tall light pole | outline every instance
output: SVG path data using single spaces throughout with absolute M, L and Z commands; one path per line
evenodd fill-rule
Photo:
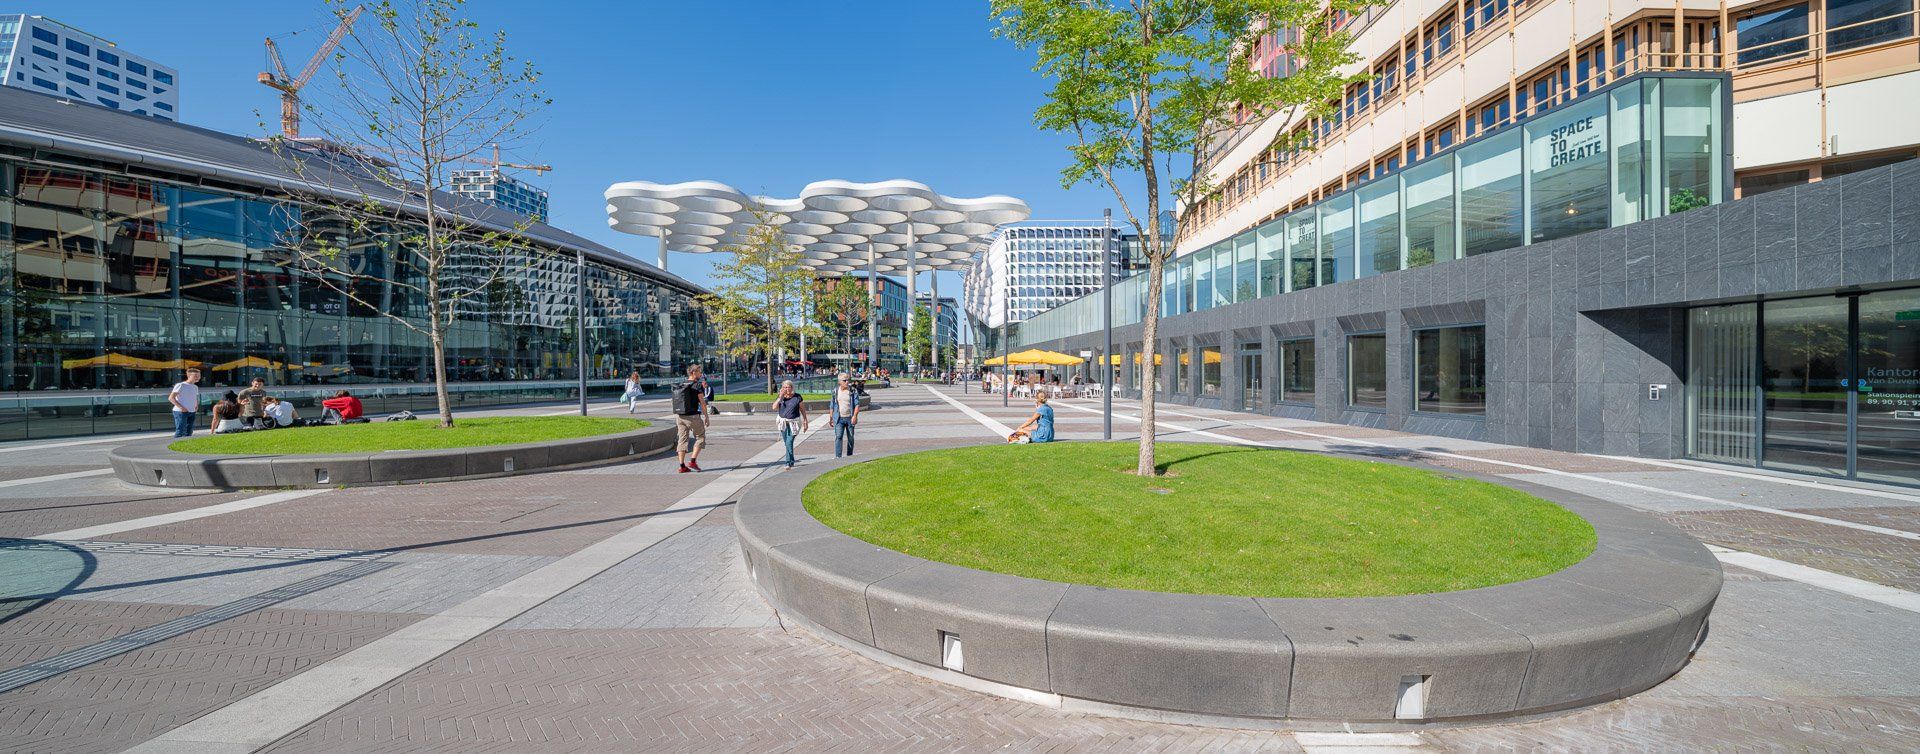
M 1003 357 L 1003 376 L 1002 382 L 1003 407 L 1010 406 L 1010 398 L 1012 373 L 1010 359 L 1010 341 L 1007 334 L 1010 318 L 1010 303 L 1011 293 L 1008 289 L 1003 295 L 1003 322 L 1001 328 L 1001 333 Z M 1005 278 L 1011 285 L 1011 276 Z
M 1102 253 L 1103 289 L 1102 304 L 1103 312 L 1104 348 L 1102 352 L 1103 382 L 1102 390 L 1103 400 L 1103 440 L 1112 441 L 1112 389 L 1113 375 L 1112 300 L 1111 296 L 1114 279 L 1114 252 L 1117 246 L 1113 240 L 1111 208 L 1103 210 L 1103 248 Z
M 584 417 L 588 415 L 587 381 L 585 359 L 585 327 L 587 298 L 584 251 L 576 249 L 576 361 L 578 382 L 580 415 Z

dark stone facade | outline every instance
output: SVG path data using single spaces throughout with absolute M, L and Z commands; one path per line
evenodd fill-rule
M 1310 334 L 1316 337 L 1315 403 L 1270 405 L 1268 414 L 1570 451 L 1667 458 L 1686 454 L 1687 308 L 1700 305 L 1920 286 L 1920 161 L 1910 161 L 1631 225 L 1162 319 L 1160 351 L 1172 365 L 1170 348 L 1218 346 L 1223 352 L 1220 396 L 1161 395 L 1173 403 L 1240 409 L 1238 345 L 1257 341 L 1263 345 L 1263 384 L 1270 393 L 1281 377 L 1277 342 Z M 1416 412 L 1412 408 L 1411 331 L 1449 324 L 1485 324 L 1487 404 L 1484 418 Z M 1357 410 L 1346 406 L 1346 338 L 1347 334 L 1384 331 L 1387 336 L 1388 411 Z M 1102 349 L 1102 333 L 1098 332 L 1033 345 L 1065 352 Z M 1139 350 L 1141 324 L 1114 329 L 1115 353 Z M 1195 358 L 1186 386 L 1198 390 L 1201 364 Z M 1121 394 L 1131 395 L 1139 375 L 1128 368 Z M 1650 385 L 1668 385 L 1660 400 L 1649 400 Z

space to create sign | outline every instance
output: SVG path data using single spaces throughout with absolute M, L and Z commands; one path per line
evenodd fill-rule
M 1528 129 L 1532 137 L 1530 160 L 1531 172 L 1540 173 L 1585 166 L 1596 161 L 1603 163 L 1606 152 L 1606 119 L 1604 114 L 1588 114 L 1569 119 L 1557 125 Z

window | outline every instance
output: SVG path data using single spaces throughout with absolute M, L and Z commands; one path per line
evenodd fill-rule
M 40 87 L 53 91 L 58 92 L 58 86 L 53 82 L 34 76 L 31 80 L 34 85 Z
M 1529 152 L 1528 169 L 1531 174 L 1531 242 L 1541 242 L 1608 227 L 1610 206 L 1607 114 L 1605 97 L 1570 106 L 1525 124 Z
M 1661 100 L 1661 145 L 1666 211 L 1672 213 L 1719 201 L 1720 165 L 1720 83 L 1714 80 L 1671 79 L 1658 81 Z
M 1361 224 L 1358 245 L 1358 276 L 1366 276 L 1399 270 L 1401 266 L 1399 213 L 1399 180 L 1379 180 L 1358 190 L 1358 199 Z
M 1349 193 L 1323 203 L 1319 209 L 1321 247 L 1320 256 L 1319 285 L 1325 285 L 1353 279 L 1353 267 L 1355 235 L 1353 202 L 1355 194 Z
M 32 46 L 31 50 L 34 54 L 51 60 L 58 61 L 59 57 L 58 53 L 38 46 Z
M 1348 336 L 1348 405 L 1355 408 L 1382 410 L 1387 410 L 1386 338 L 1383 333 Z
M 164 71 L 154 70 L 152 76 L 158 83 L 171 85 L 175 82 L 173 75 Z
M 99 97 L 98 101 L 103 105 L 113 109 L 119 109 L 119 103 L 113 100 L 105 97 Z
M 156 102 L 154 105 L 156 109 L 167 112 L 171 112 L 175 109 L 171 104 L 164 102 Z
M 1909 151 L 1900 153 L 1853 159 L 1827 163 L 1822 170 L 1823 178 L 1828 179 L 1913 159 L 1915 154 Z
M 1174 348 L 1173 371 L 1169 391 L 1175 394 L 1184 393 L 1187 388 L 1188 374 L 1191 360 L 1189 350 L 1185 348 Z
M 68 81 L 86 86 L 91 86 L 91 81 L 87 78 L 74 73 L 65 73 L 65 77 Z
M 1806 4 L 1801 3 L 1745 15 L 1736 21 L 1736 38 L 1739 49 L 1737 56 L 1738 65 L 1744 66 L 1789 59 L 1804 55 L 1808 50 L 1809 12 Z
M 97 88 L 104 92 L 111 94 L 119 94 L 120 92 L 118 88 L 112 85 L 104 83 L 96 83 Z
M 1913 35 L 1913 0 L 1827 0 L 1826 8 L 1827 48 L 1833 52 L 1863 47 Z
M 133 60 L 129 59 L 125 61 L 125 68 L 130 72 L 146 76 L 149 72 L 145 65 Z
M 148 89 L 148 86 L 143 82 L 136 79 L 129 78 L 124 81 L 129 87 L 139 89 L 144 91 Z
M 95 58 L 102 63 L 113 65 L 118 65 L 120 61 L 119 56 L 104 49 L 96 50 Z
M 68 57 L 65 62 L 70 66 L 78 69 L 82 71 L 91 72 L 91 65 L 85 60 Z
M 80 41 L 68 38 L 65 42 L 65 46 L 67 50 L 83 55 L 90 55 L 92 51 L 90 46 Z
M 1738 183 L 1743 198 L 1755 196 L 1772 191 L 1787 188 L 1809 182 L 1810 171 L 1802 169 L 1742 177 Z
M 1407 247 L 1406 264 L 1410 268 L 1456 258 L 1454 223 L 1454 195 L 1452 159 L 1433 160 L 1409 169 L 1403 174 L 1405 211 L 1404 222 Z
M 1201 378 L 1202 396 L 1218 397 L 1221 389 L 1222 363 L 1222 353 L 1219 347 L 1206 347 L 1201 350 Z
M 36 40 L 50 44 L 59 44 L 59 37 L 46 29 L 36 27 L 32 29 L 32 37 Z
M 1293 403 L 1310 403 L 1314 401 L 1315 385 L 1315 360 L 1314 339 L 1308 338 L 1284 341 L 1279 344 L 1282 358 L 1282 375 L 1279 387 L 1281 401 Z
M 95 71 L 96 76 L 101 79 L 118 81 L 120 76 L 116 73 L 108 70 L 104 68 L 100 68 Z
M 1521 222 L 1520 131 L 1514 130 L 1462 148 L 1459 153 L 1460 210 L 1463 251 L 1467 257 L 1522 245 Z
M 1416 400 L 1415 410 L 1420 411 L 1457 414 L 1485 414 L 1485 331 L 1482 325 L 1422 330 L 1414 332 L 1415 348 Z

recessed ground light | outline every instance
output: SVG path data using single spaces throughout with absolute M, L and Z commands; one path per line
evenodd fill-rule
M 162 486 L 166 485 L 164 470 L 158 469 L 154 469 L 153 472 L 156 485 L 160 485 Z
M 315 471 L 315 484 L 327 484 L 330 478 L 329 471 L 324 468 L 317 468 Z
M 946 669 L 956 672 L 964 672 L 964 662 L 963 645 L 958 635 L 943 631 L 940 633 L 941 643 L 941 665 Z
M 503 470 L 507 472 L 512 472 L 515 468 L 514 458 L 510 456 L 504 459 L 504 463 Z
M 1395 718 L 1405 720 L 1425 719 L 1424 707 L 1430 676 L 1424 675 L 1408 675 L 1402 677 L 1396 701 Z

